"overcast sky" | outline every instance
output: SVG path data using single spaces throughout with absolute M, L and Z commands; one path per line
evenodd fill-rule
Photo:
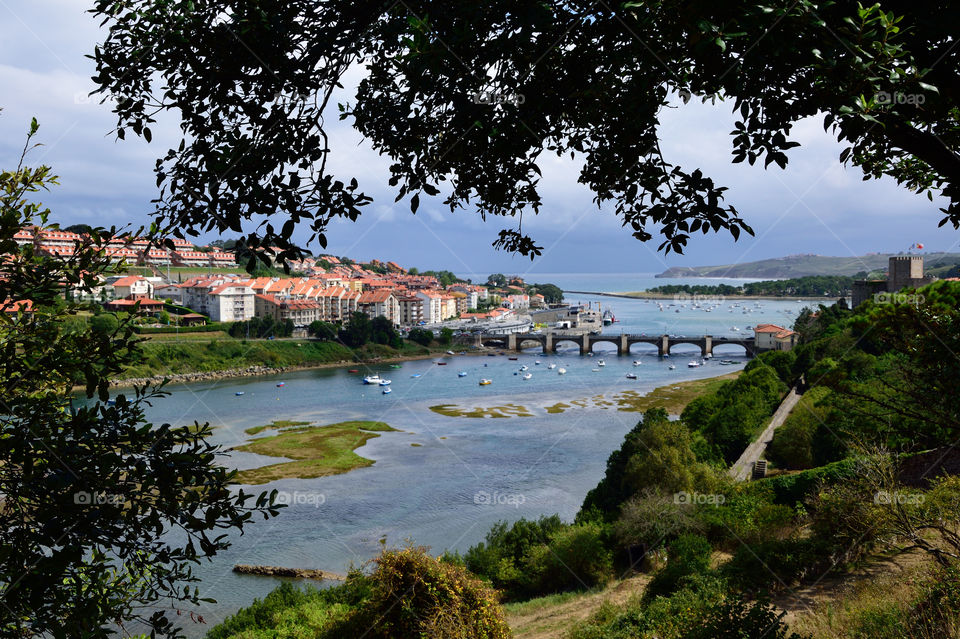
M 793 132 L 802 147 L 792 150 L 787 170 L 730 164 L 730 132 L 733 122 L 728 105 L 710 106 L 692 102 L 665 115 L 661 144 L 668 161 L 690 169 L 699 167 L 729 189 L 727 202 L 733 204 L 757 233 L 735 243 L 728 234 L 694 238 L 684 256 L 656 254 L 659 237 L 645 244 L 632 239 L 612 213 L 595 208 L 589 191 L 577 183 L 577 165 L 548 155 L 541 156 L 543 207 L 540 217 L 523 222 L 546 252 L 534 262 L 495 251 L 490 245 L 500 227 L 495 220 L 484 225 L 471 211 L 450 214 L 437 198 L 422 201 L 419 213 L 412 217 L 406 200 L 394 205 L 384 161 L 347 124 L 338 122 L 332 132 L 333 166 L 340 176 L 356 176 L 375 201 L 357 223 L 337 223 L 328 234 L 331 253 L 362 259 L 379 258 L 421 268 L 443 268 L 461 272 L 659 272 L 668 266 L 723 264 L 801 253 L 845 256 L 902 250 L 919 241 L 932 250 L 958 250 L 960 235 L 950 227 L 938 228 L 940 203 L 912 194 L 889 180 L 862 182 L 859 169 L 842 167 L 837 160 L 841 146 L 824 133 L 819 119 L 804 121 Z M 41 121 L 40 140 L 45 146 L 30 157 L 33 162 L 51 164 L 61 179 L 61 185 L 43 198 L 62 227 L 81 222 L 103 226 L 148 222 L 155 190 L 154 159 L 179 140 L 176 122 L 166 121 L 155 127 L 152 145 L 135 138 L 117 142 L 109 133 L 115 121 L 108 107 L 88 100 L 94 64 L 84 56 L 90 53 L 101 34 L 82 0 L 0 0 L 0 166 L 9 167 L 17 160 L 31 116 Z

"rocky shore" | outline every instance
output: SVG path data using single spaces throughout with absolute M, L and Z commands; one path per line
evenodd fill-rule
M 161 375 L 143 378 L 128 378 L 112 381 L 111 385 L 117 387 L 129 387 L 150 384 L 159 384 L 166 379 L 171 383 L 189 383 L 211 381 L 228 378 L 281 374 L 289 370 L 295 370 L 303 367 L 285 367 L 251 366 L 246 368 L 215 371 L 205 371 L 177 374 Z M 336 363 L 335 365 L 344 365 L 345 363 Z
M 236 564 L 232 571 L 239 574 L 246 574 L 263 576 L 321 580 L 337 580 L 342 581 L 347 578 L 342 575 L 317 569 L 307 569 L 272 566 Z

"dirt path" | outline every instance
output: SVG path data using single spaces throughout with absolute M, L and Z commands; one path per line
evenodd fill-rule
M 735 480 L 742 481 L 750 477 L 754 463 L 760 459 L 778 427 L 782 425 L 801 397 L 792 388 L 789 393 L 781 403 L 768 425 L 758 438 L 750 444 L 738 460 L 730 468 L 730 474 Z
M 516 612 L 508 611 L 507 618 L 515 639 L 562 639 L 573 625 L 585 619 L 598 610 L 603 603 L 624 604 L 633 596 L 641 594 L 651 577 L 647 575 L 637 575 L 615 583 L 600 592 L 574 596 L 562 603 L 537 606 L 532 603 L 524 604 Z

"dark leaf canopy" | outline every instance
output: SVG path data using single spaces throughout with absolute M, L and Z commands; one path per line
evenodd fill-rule
M 732 137 L 733 161 L 787 166 L 792 126 L 802 118 L 825 113 L 827 129 L 848 146 L 840 158 L 862 168 L 866 178 L 889 175 L 912 190 L 946 196 L 945 221 L 960 226 L 960 182 L 955 25 L 960 23 L 960 8 L 945 2 L 884 2 L 865 9 L 852 1 L 744 1 L 522 2 L 494 0 L 484 2 L 256 0 L 229 2 L 222 0 L 99 0 L 94 11 L 110 28 L 94 55 L 100 92 L 114 97 L 120 137 L 130 131 L 147 138 L 154 114 L 169 109 L 181 114 L 184 141 L 157 162 L 159 222 L 177 234 L 257 228 L 242 241 L 254 251 L 275 246 L 283 259 L 299 254 L 290 237 L 299 224 L 307 224 L 322 247 L 329 222 L 339 216 L 355 220 L 369 200 L 355 179 L 328 171 L 330 99 L 349 68 L 362 71 L 356 97 L 338 111 L 391 160 L 390 186 L 416 210 L 424 196 L 441 196 L 451 210 L 472 206 L 482 215 L 516 218 L 500 235 L 494 245 L 533 257 L 541 248 L 522 231 L 521 213 L 541 210 L 541 156 L 548 152 L 583 160 L 579 181 L 589 188 L 597 205 L 610 205 L 632 235 L 643 242 L 661 234 L 661 251 L 682 251 L 692 233 L 727 231 L 735 238 L 752 229 L 724 199 L 725 189 L 695 167 L 673 166 L 658 145 L 662 110 L 696 99 L 726 101 L 738 118 Z

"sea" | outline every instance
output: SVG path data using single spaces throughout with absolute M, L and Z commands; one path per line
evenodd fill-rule
M 638 420 L 638 414 L 620 411 L 608 401 L 624 391 L 644 393 L 661 386 L 733 372 L 748 362 L 741 347 L 719 347 L 714 359 L 697 368 L 686 367 L 700 352 L 679 344 L 668 359 L 660 359 L 651 345 L 635 345 L 631 353 L 618 357 L 612 344 L 598 343 L 594 357 L 584 356 L 569 342 L 558 354 L 543 354 L 538 347 L 508 355 L 458 355 L 402 363 L 399 368 L 362 366 L 361 373 L 349 373 L 349 367 L 306 370 L 278 375 L 169 386 L 170 396 L 156 402 L 147 415 L 155 423 L 187 424 L 208 421 L 214 428 L 212 440 L 227 449 L 274 433 L 245 434 L 245 429 L 279 420 L 306 421 L 320 425 L 349 420 L 380 420 L 399 430 L 373 438 L 355 452 L 376 463 L 347 473 L 315 479 L 286 479 L 242 490 L 275 490 L 288 505 L 277 518 L 251 523 L 243 535 L 232 534 L 232 547 L 197 568 L 201 595 L 217 602 L 184 609 L 177 619 L 194 638 L 278 585 L 279 579 L 235 574 L 231 569 L 237 563 L 320 569 L 340 573 L 367 565 L 383 546 L 427 545 L 433 554 L 465 550 L 481 541 L 494 523 L 555 514 L 572 521 L 586 494 L 602 478 L 608 457 Z M 790 326 L 806 303 L 794 301 L 745 301 L 712 299 L 696 308 L 688 301 L 630 299 L 568 293 L 567 301 L 609 309 L 618 320 L 602 332 L 686 335 L 748 335 L 746 328 L 762 322 Z M 553 283 L 566 290 L 609 292 L 639 290 L 662 283 L 728 283 L 744 281 L 707 279 L 657 280 L 649 274 L 539 274 L 527 280 Z M 475 418 L 445 415 L 430 409 L 439 405 L 455 412 L 508 406 L 525 416 Z M 284 459 L 232 451 L 221 461 L 240 470 L 278 463 Z M 361 375 L 375 372 L 392 380 L 390 395 L 361 381 Z M 548 413 L 545 408 L 562 402 L 571 408 L 562 413 Z M 519 367 L 526 366 L 532 378 L 524 379 Z M 720 365 L 720 359 L 736 361 L 734 365 Z M 481 377 L 493 383 L 480 386 Z

